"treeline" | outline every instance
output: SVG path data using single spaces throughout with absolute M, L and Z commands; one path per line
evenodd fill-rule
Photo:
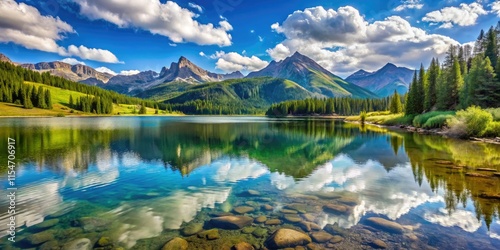
M 262 114 L 263 110 L 249 106 L 245 106 L 237 104 L 221 104 L 218 102 L 207 100 L 197 100 L 179 104 L 174 104 L 168 103 L 163 105 L 166 106 L 161 108 L 170 113 L 174 111 L 181 112 L 185 114 L 196 115 L 228 115 L 251 114 Z
M 96 97 L 98 96 L 91 97 L 89 96 L 77 98 L 75 103 L 72 96 L 70 96 L 69 103 L 70 108 L 81 111 L 89 113 L 102 114 L 113 114 L 113 103 L 112 99 L 108 99 L 103 97 Z
M 52 109 L 52 99 L 50 91 L 48 89 L 44 89 L 42 86 L 38 87 L 32 85 L 24 84 L 23 77 L 19 75 L 13 75 L 6 71 L 0 70 L 0 102 L 13 103 L 23 105 L 24 108 L 30 109 L 34 107 L 45 109 Z
M 71 108 L 86 112 L 93 112 L 97 113 L 105 111 L 101 114 L 109 114 L 109 103 L 122 104 L 131 104 L 140 105 L 152 108 L 159 107 L 157 102 L 128 96 L 97 87 L 75 82 L 56 76 L 51 75 L 47 72 L 41 73 L 20 67 L 7 62 L 0 62 L 0 95 L 2 102 L 12 102 L 21 101 L 23 91 L 26 96 L 30 96 L 32 92 L 24 87 L 27 84 L 22 84 L 26 81 L 41 83 L 46 85 L 83 93 L 93 100 L 80 100 L 80 106 L 75 102 Z M 20 92 L 19 89 L 25 89 Z M 98 103 L 101 103 L 98 109 Z
M 496 28 L 492 27 L 485 33 L 482 29 L 473 49 L 471 45 L 459 46 L 450 46 L 443 64 L 441 66 L 437 59 L 432 59 L 430 66 L 426 72 L 422 64 L 418 75 L 415 73 L 408 95 L 405 111 L 405 115 L 416 115 L 435 110 L 452 110 L 465 109 L 471 106 L 478 106 L 484 108 L 493 108 L 500 107 L 500 62 L 499 58 L 500 40 L 500 21 Z
M 347 97 L 340 97 L 336 98 L 326 98 L 328 99 L 313 98 L 302 100 L 288 101 L 272 105 L 265 114 L 268 116 L 276 116 L 299 115 L 351 115 L 358 114 L 362 111 L 380 111 L 389 109 L 390 98 L 372 99 L 359 99 Z

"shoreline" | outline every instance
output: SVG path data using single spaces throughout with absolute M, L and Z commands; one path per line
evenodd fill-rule
M 454 137 L 447 134 L 445 129 L 425 129 L 407 125 L 385 125 L 368 122 L 364 123 L 382 128 L 397 130 L 403 130 L 407 132 L 417 133 L 423 135 L 437 135 L 448 138 L 452 138 L 466 141 L 477 142 L 481 142 L 493 144 L 500 145 L 500 137 L 494 138 L 485 138 L 471 137 L 466 139 Z M 350 121 L 344 120 L 344 122 L 353 124 L 357 124 L 361 125 L 361 123 L 357 121 Z

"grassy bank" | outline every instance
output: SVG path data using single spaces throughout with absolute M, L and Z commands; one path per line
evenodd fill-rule
M 70 95 L 75 100 L 80 97 L 88 96 L 83 93 L 60 88 L 33 82 L 25 82 L 25 84 L 43 88 L 49 90 L 51 94 L 53 106 L 53 109 L 38 109 L 40 108 L 27 109 L 23 108 L 21 104 L 5 103 L 0 102 L 0 117 L 27 116 L 39 117 L 52 116 L 94 116 L 97 114 L 83 112 L 71 109 L 69 103 Z M 117 104 L 113 104 L 113 115 L 139 115 L 140 105 Z M 183 115 L 180 113 L 168 113 L 161 110 L 156 114 L 156 110 L 152 108 L 146 107 L 146 114 L 140 114 L 142 115 Z M 109 116 L 108 114 L 103 116 Z
M 457 137 L 465 138 L 470 137 L 500 137 L 500 108 L 492 109 L 481 109 L 477 107 L 471 107 L 466 110 L 454 111 L 434 111 L 415 116 L 406 116 L 402 113 L 396 114 L 392 114 L 388 111 L 384 112 L 371 112 L 366 114 L 365 118 L 365 122 L 375 124 L 389 126 L 411 126 L 416 128 L 429 129 L 435 129 L 446 132 L 446 134 Z M 353 122 L 361 122 L 362 116 L 349 116 L 344 121 Z

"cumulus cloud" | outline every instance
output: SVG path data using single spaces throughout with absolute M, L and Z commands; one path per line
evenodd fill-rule
M 0 42 L 6 43 L 11 42 L 22 46 L 28 49 L 32 49 L 47 52 L 56 53 L 62 56 L 75 56 L 84 59 L 112 63 L 117 63 L 118 60 L 114 54 L 107 50 L 88 48 L 84 46 L 77 47 L 74 45 L 69 46 L 68 49 L 58 45 L 58 41 L 63 40 L 66 34 L 76 33 L 73 27 L 59 18 L 55 18 L 51 16 L 44 16 L 35 8 L 29 5 L 22 3 L 18 3 L 13 0 L 0 1 Z
M 465 210 L 457 210 L 449 214 L 447 210 L 441 207 L 438 212 L 428 213 L 424 214 L 424 219 L 432 223 L 436 223 L 444 227 L 452 227 L 456 226 L 462 228 L 464 231 L 472 233 L 478 230 L 482 226 L 481 221 L 478 220 L 473 212 Z
M 402 11 L 408 9 L 422 9 L 424 5 L 422 4 L 420 0 L 405 0 L 407 1 L 402 1 L 402 4 L 398 6 L 393 10 L 395 11 Z
M 500 1 L 496 1 L 489 5 L 491 8 L 491 12 L 495 13 L 499 18 L 500 16 Z
M 100 68 L 96 68 L 95 70 L 102 73 L 107 73 L 113 75 L 117 75 L 117 73 L 106 67 L 98 67 Z
M 479 16 L 484 15 L 488 13 L 481 4 L 476 2 L 469 4 L 463 3 L 458 6 L 460 7 L 446 7 L 440 10 L 433 11 L 426 14 L 422 19 L 422 21 L 427 22 L 438 23 L 442 23 L 441 28 L 450 28 L 454 25 L 463 26 L 470 26 L 475 25 L 477 20 Z
M 268 65 L 268 62 L 264 61 L 259 58 L 255 56 L 250 57 L 241 55 L 236 52 L 231 52 L 227 53 L 220 51 L 210 56 L 210 58 L 219 60 L 216 63 L 216 68 L 220 69 L 226 72 L 243 71 L 256 71 L 260 70 L 264 68 Z
M 78 64 L 85 65 L 85 63 L 77 60 L 78 59 L 70 58 L 66 58 L 61 60 L 60 61 L 60 62 L 69 63 L 67 64 L 76 65 Z
M 227 46 L 231 45 L 231 35 L 227 32 L 232 30 L 232 26 L 225 20 L 220 21 L 217 28 L 213 23 L 202 24 L 195 20 L 197 15 L 189 10 L 181 7 L 176 2 L 168 1 L 164 4 L 157 0 L 116 1 L 84 0 L 74 0 L 80 7 L 80 13 L 92 20 L 105 20 L 114 24 L 121 28 L 127 28 L 131 27 L 143 29 L 152 33 L 168 37 L 174 43 L 191 42 L 201 45 L 212 45 Z
M 194 3 L 189 2 L 191 3 L 188 4 L 189 6 L 190 7 L 197 10 L 198 12 L 203 13 L 203 8 L 201 6 Z
M 355 8 L 348 6 L 339 8 L 338 10 L 328 9 L 319 6 L 296 11 L 290 15 L 282 24 L 276 23 L 271 26 L 274 31 L 283 35 L 287 39 L 266 51 L 274 60 L 282 60 L 296 51 L 300 52 L 310 57 L 326 68 L 338 74 L 345 75 L 361 68 L 369 70 L 375 70 L 383 66 L 387 61 L 409 67 L 415 67 L 415 62 L 424 62 L 434 56 L 444 55 L 450 44 L 459 44 L 454 40 L 445 36 L 434 34 L 429 34 L 420 28 L 412 27 L 409 22 L 398 16 L 391 16 L 386 19 L 369 23 Z
M 107 50 L 91 48 L 88 48 L 82 45 L 78 47 L 74 45 L 70 45 L 68 48 L 67 52 L 65 54 L 72 56 L 76 56 L 81 58 L 84 59 L 97 61 L 111 63 L 124 63 L 119 61 L 117 57 L 111 52 Z

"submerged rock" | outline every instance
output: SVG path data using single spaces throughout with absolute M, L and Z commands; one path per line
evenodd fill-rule
M 314 242 L 320 243 L 324 243 L 331 240 L 333 237 L 332 235 L 326 232 L 313 232 L 315 233 L 311 233 L 310 235 Z
M 278 219 L 270 219 L 266 221 L 265 224 L 266 225 L 278 225 L 282 224 L 282 221 Z
M 333 224 L 329 224 L 324 227 L 324 230 L 329 233 L 333 235 L 337 235 L 346 236 L 348 234 L 344 228 L 339 227 L 337 223 Z
M 484 178 L 490 178 L 490 176 L 482 174 L 470 172 L 464 174 L 469 177 Z
M 182 235 L 186 236 L 190 236 L 198 233 L 202 231 L 203 229 L 203 224 L 201 223 L 191 223 L 187 225 L 181 230 Z
M 59 244 L 56 240 L 52 240 L 44 243 L 37 249 L 40 250 L 60 250 L 61 248 Z
M 349 207 L 343 205 L 333 204 L 328 204 L 323 206 L 323 210 L 326 212 L 336 214 L 349 214 L 350 212 L 350 211 Z
M 298 212 L 294 210 L 287 209 L 283 208 L 285 209 L 281 209 L 280 212 L 284 214 L 298 214 Z
M 301 216 L 306 220 L 312 222 L 314 222 L 316 218 L 316 216 L 312 214 L 302 214 Z
M 295 203 L 296 204 L 290 204 L 285 206 L 284 208 L 287 209 L 294 210 L 298 212 L 298 213 L 305 214 L 307 211 L 307 205 L 303 204 L 299 204 Z
M 263 209 L 261 210 L 267 211 L 271 211 L 275 209 L 271 206 L 267 204 L 266 204 L 261 207 Z
M 223 217 L 212 218 L 209 223 L 215 227 L 217 227 L 223 229 L 240 229 L 244 227 L 252 224 L 253 220 L 253 218 L 246 216 L 221 216 Z
M 38 245 L 45 242 L 50 241 L 54 239 L 54 236 L 52 231 L 48 230 L 49 231 L 45 231 L 33 234 L 30 235 L 25 238 L 25 241 L 31 245 Z
M 267 221 L 267 217 L 265 216 L 260 216 L 258 217 L 254 220 L 258 223 L 265 223 L 263 222 Z
M 259 196 L 261 195 L 259 191 L 253 190 L 249 190 L 245 191 L 239 194 L 239 196 L 244 197 L 248 197 Z
M 302 221 L 302 219 L 299 215 L 295 214 L 285 214 L 283 217 L 285 221 L 292 223 L 297 223 Z
M 285 248 L 290 247 L 303 246 L 308 244 L 312 242 L 311 238 L 307 235 L 301 232 L 290 229 L 283 228 L 279 229 L 267 239 L 265 243 L 267 247 L 272 248 Z
M 377 239 L 373 241 L 370 245 L 375 248 L 378 249 L 384 249 L 388 247 L 386 243 L 379 239 Z
M 315 230 L 321 230 L 321 227 L 315 223 L 311 222 L 310 222 L 303 221 L 299 222 L 299 227 L 305 231 L 308 232 Z
M 232 250 L 254 250 L 255 248 L 250 244 L 246 242 L 241 242 L 239 243 L 234 246 L 233 246 Z
M 404 230 L 402 226 L 399 224 L 395 222 L 387 220 L 382 218 L 376 217 L 371 217 L 366 220 L 368 224 L 376 228 L 392 233 L 402 234 Z
M 69 242 L 63 245 L 62 250 L 90 250 L 92 249 L 92 245 L 90 239 L 84 238 L 80 238 L 82 239 L 77 239 Z
M 240 207 L 236 207 L 233 209 L 233 213 L 234 212 L 238 214 L 243 214 L 251 212 L 255 211 L 254 210 L 254 208 L 249 206 L 238 206 Z
M 189 248 L 189 243 L 185 240 L 181 238 L 177 237 L 168 242 L 163 246 L 161 250 L 188 250 Z
M 42 229 L 47 229 L 54 226 L 59 223 L 59 219 L 51 219 L 42 222 L 31 227 L 33 229 L 39 230 Z
M 201 238 L 208 240 L 214 240 L 220 238 L 219 232 L 218 229 L 210 229 L 212 230 L 208 230 L 198 233 L 198 237 Z
M 332 238 L 329 242 L 333 244 L 339 243 L 339 242 L 343 241 L 344 238 L 342 236 L 336 235 L 332 237 Z

